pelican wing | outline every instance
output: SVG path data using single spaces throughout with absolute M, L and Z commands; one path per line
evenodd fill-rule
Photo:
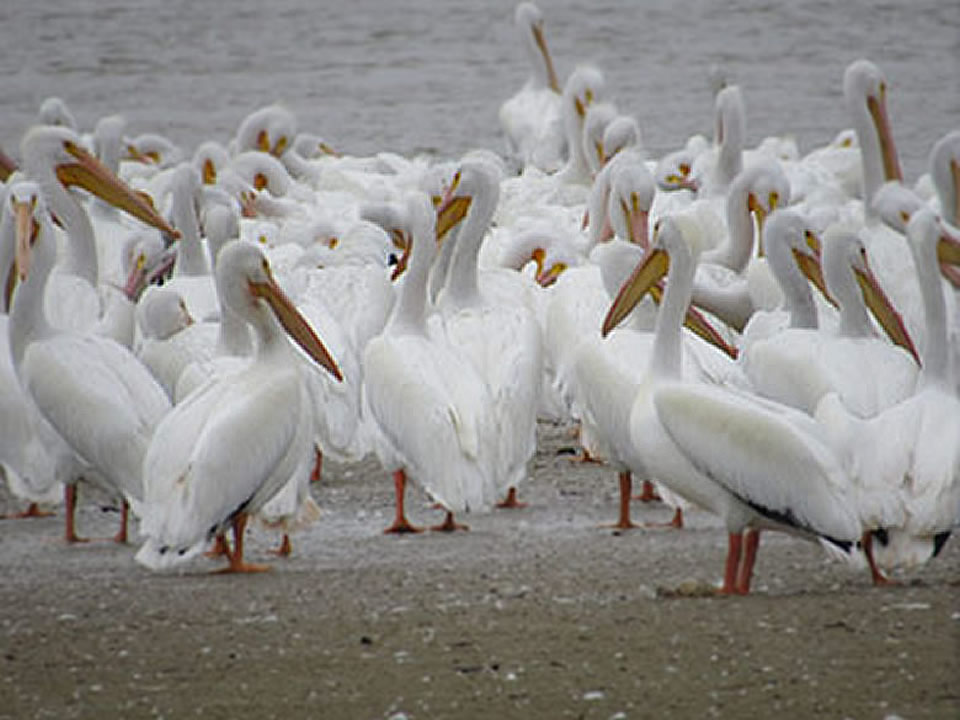
M 673 442 L 698 470 L 736 495 L 766 517 L 835 541 L 849 541 L 860 537 L 861 526 L 847 488 L 849 483 L 837 459 L 817 435 L 812 421 L 802 419 L 800 413 L 768 403 L 755 403 L 745 396 L 707 386 L 669 385 L 657 391 L 654 404 L 659 418 Z

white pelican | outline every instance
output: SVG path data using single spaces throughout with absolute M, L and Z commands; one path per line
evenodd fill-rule
M 40 509 L 40 505 L 56 504 L 62 498 L 63 492 L 56 476 L 56 456 L 53 445 L 60 439 L 38 413 L 29 395 L 24 392 L 17 377 L 10 352 L 8 331 L 9 313 L 18 273 L 15 260 L 16 236 L 16 208 L 32 201 L 40 193 L 34 182 L 22 181 L 11 184 L 0 196 L 4 200 L 0 216 L 0 277 L 5 278 L 2 307 L 0 305 L 0 471 L 13 495 L 29 502 L 28 508 L 14 517 L 43 516 L 52 514 Z
M 174 408 L 157 429 L 144 460 L 144 513 L 140 532 L 148 538 L 135 558 L 152 569 L 167 567 L 193 556 L 230 524 L 235 538 L 228 571 L 242 573 L 266 568 L 243 562 L 243 534 L 248 515 L 256 512 L 285 484 L 310 455 L 313 432 L 313 410 L 303 376 L 306 370 L 283 333 L 288 333 L 313 360 L 339 379 L 339 370 L 320 340 L 273 279 L 269 265 L 258 247 L 235 240 L 221 249 L 216 270 L 226 304 L 251 325 L 257 338 L 256 358 L 244 369 L 203 386 Z
M 56 240 L 44 215 L 46 208 L 39 197 L 30 205 L 18 204 L 18 269 L 26 279 L 18 291 L 10 317 L 9 336 L 13 362 L 21 383 L 40 412 L 81 461 L 91 467 L 109 490 L 123 498 L 122 526 L 115 540 L 126 543 L 128 505 L 142 499 L 141 471 L 143 456 L 154 427 L 170 407 L 169 400 L 147 371 L 126 348 L 109 338 L 54 328 L 47 319 L 43 301 L 46 282 L 54 264 Z M 79 541 L 74 529 L 77 475 L 66 478 L 66 538 L 69 543 Z M 127 203 L 140 200 L 106 172 L 95 181 L 110 184 L 115 198 L 124 198 Z M 165 225 L 161 217 L 142 213 L 157 226 Z
M 66 127 L 75 131 L 79 131 L 79 127 L 73 114 L 63 99 L 54 95 L 43 100 L 40 106 L 38 114 L 38 122 L 43 125 L 58 126 Z
M 590 66 L 579 66 L 572 72 L 564 86 L 561 109 L 569 156 L 567 163 L 556 176 L 563 184 L 586 185 L 591 182 L 588 162 L 585 155 L 583 144 L 583 132 L 586 113 L 592 103 L 601 100 L 605 92 L 605 79 L 599 70 Z
M 786 530 L 811 539 L 822 538 L 848 551 L 860 536 L 861 526 L 851 500 L 848 478 L 815 423 L 802 413 L 707 385 L 682 382 L 680 373 L 682 353 L 681 321 L 690 297 L 696 261 L 702 242 L 699 229 L 693 220 L 680 216 L 663 220 L 654 246 L 621 290 L 604 323 L 604 332 L 609 332 L 669 268 L 666 292 L 658 313 L 654 345 L 646 377 L 641 380 L 630 414 L 630 435 L 640 467 L 634 469 L 659 480 L 667 488 L 722 517 L 729 534 L 728 553 L 721 593 L 748 593 L 759 533 L 748 535 L 746 554 L 741 563 L 744 530 L 765 528 Z
M 501 269 L 479 271 L 477 264 L 480 247 L 488 231 L 499 197 L 499 185 L 495 169 L 482 160 L 465 160 L 453 178 L 445 203 L 463 198 L 470 204 L 456 238 L 453 261 L 437 303 L 447 340 L 469 358 L 493 395 L 494 414 L 498 437 L 497 454 L 497 481 L 500 491 L 508 493 L 500 507 L 517 507 L 516 492 L 536 451 L 536 420 L 542 372 L 541 329 L 533 310 L 518 300 L 517 283 L 526 286 L 526 277 Z
M 495 501 L 497 489 L 492 472 L 496 442 L 492 401 L 484 381 L 474 370 L 468 359 L 459 355 L 442 340 L 428 337 L 426 318 L 426 282 L 430 264 L 436 253 L 436 220 L 428 199 L 420 194 L 408 199 L 408 217 L 412 232 L 411 257 L 396 306 L 382 334 L 369 342 L 363 355 L 365 409 L 380 431 L 375 450 L 385 471 L 393 472 L 396 494 L 396 518 L 386 532 L 417 532 L 404 515 L 404 492 L 408 475 L 447 510 L 447 522 L 442 529 L 452 529 L 451 513 L 489 509 Z M 463 202 L 449 203 L 447 213 L 463 212 Z M 451 222 L 446 214 L 438 220 L 442 227 Z
M 505 136 L 508 159 L 522 169 L 530 164 L 545 172 L 554 172 L 562 166 L 567 151 L 560 108 L 561 103 L 560 88 L 544 34 L 542 13 L 536 5 L 530 2 L 522 2 L 517 5 L 514 16 L 515 26 L 531 68 L 531 73 L 523 88 L 502 104 L 499 110 L 499 120 Z
M 940 276 L 938 260 L 946 256 L 955 264 L 960 260 L 960 246 L 944 239 L 940 222 L 928 207 L 916 211 L 908 224 L 908 234 L 918 273 L 925 308 L 926 338 L 921 352 L 922 364 L 915 394 L 864 421 L 847 411 L 838 395 L 827 396 L 818 409 L 818 418 L 828 426 L 836 441 L 846 451 L 855 480 L 874 496 L 863 512 L 865 528 L 864 545 L 875 584 L 887 582 L 877 566 L 889 568 L 918 565 L 937 555 L 951 533 L 960 523 L 960 403 L 955 390 L 943 285 Z
M 763 339 L 754 339 L 744 344 L 744 368 L 754 392 L 813 414 L 824 394 L 836 392 L 851 412 L 860 417 L 870 417 L 913 394 L 919 361 L 909 336 L 870 268 L 863 245 L 854 233 L 839 226 L 832 226 L 823 237 L 823 275 L 827 291 L 839 307 L 838 325 L 834 331 L 819 330 L 817 326 L 788 328 Z M 795 227 L 788 240 L 795 254 L 805 255 L 803 231 Z M 867 311 L 869 307 L 887 333 L 900 347 L 876 335 Z M 808 256 L 803 262 L 805 267 L 817 261 Z
M 132 305 L 112 302 L 116 293 L 107 294 L 108 302 L 101 304 L 99 292 L 100 284 L 95 234 L 88 213 L 68 188 L 78 186 L 91 192 L 102 200 L 175 237 L 177 233 L 157 213 L 151 204 L 124 185 L 101 163 L 82 147 L 76 134 L 65 128 L 38 126 L 28 131 L 21 142 L 25 174 L 39 184 L 48 210 L 54 214 L 66 232 L 65 256 L 58 266 L 47 294 L 46 306 L 54 326 L 73 328 L 93 328 L 99 321 L 106 332 L 115 319 L 109 314 L 114 308 L 132 318 Z
M 293 141 L 297 133 L 297 120 L 291 111 L 281 105 L 274 104 L 263 107 L 249 114 L 241 123 L 230 145 L 230 150 L 234 155 L 253 150 L 269 153 L 279 158 Z

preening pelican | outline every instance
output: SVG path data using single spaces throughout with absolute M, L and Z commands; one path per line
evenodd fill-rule
M 498 436 L 496 482 L 507 498 L 500 506 L 515 507 L 517 486 L 525 477 L 536 450 L 536 420 L 542 371 L 542 358 L 540 326 L 533 311 L 518 300 L 519 294 L 514 291 L 515 284 L 527 282 L 522 276 L 503 269 L 493 269 L 480 272 L 477 266 L 480 247 L 488 231 L 499 197 L 497 171 L 483 160 L 465 160 L 452 180 L 445 203 L 467 200 L 469 206 L 455 241 L 453 261 L 437 304 L 443 319 L 444 336 L 470 360 L 492 394 L 495 423 Z
M 56 242 L 41 198 L 33 198 L 32 205 L 18 204 L 18 269 L 26 279 L 18 291 L 10 319 L 10 349 L 20 381 L 43 416 L 82 462 L 93 470 L 108 490 L 123 498 L 122 527 L 115 540 L 127 542 L 127 506 L 142 499 L 141 472 L 143 457 L 153 429 L 170 407 L 169 400 L 153 378 L 128 349 L 109 338 L 53 328 L 46 316 L 43 300 L 46 282 L 54 264 Z M 66 480 L 66 540 L 73 543 L 79 540 L 74 529 L 77 475 L 73 475 Z M 163 225 L 162 218 L 154 217 L 154 225 Z
M 860 536 L 861 526 L 849 494 L 849 480 L 826 442 L 825 435 L 807 415 L 716 387 L 684 382 L 680 378 L 682 350 L 680 327 L 690 296 L 695 265 L 702 241 L 695 221 L 679 216 L 663 220 L 654 247 L 621 290 L 604 323 L 604 332 L 609 332 L 669 268 L 666 292 L 657 315 L 656 335 L 648 372 L 640 383 L 630 415 L 630 436 L 641 467 L 633 469 L 657 480 L 671 490 L 723 518 L 730 536 L 722 593 L 748 593 L 760 534 L 748 535 L 746 555 L 741 559 L 745 529 L 783 529 L 808 538 L 821 538 L 848 550 Z
M 492 400 L 486 385 L 470 363 L 443 340 L 428 336 L 426 318 L 426 284 L 429 267 L 436 254 L 436 221 L 427 197 L 415 195 L 408 200 L 408 216 L 412 232 L 411 258 L 395 309 L 381 335 L 369 341 L 364 353 L 364 406 L 379 433 L 375 451 L 384 469 L 393 473 L 396 493 L 396 518 L 386 532 L 417 532 L 406 518 L 404 507 L 404 492 L 408 476 L 418 484 L 450 513 L 491 509 L 497 492 L 493 469 L 496 440 Z M 463 203 L 459 200 L 448 205 L 447 213 L 464 212 Z M 446 226 L 450 221 L 443 215 L 439 222 Z
M 274 281 L 269 265 L 257 247 L 235 240 L 221 249 L 216 270 L 226 304 L 251 325 L 258 341 L 255 358 L 245 369 L 203 386 L 180 403 L 158 427 L 144 459 L 144 512 L 140 532 L 148 538 L 136 556 L 138 561 L 156 570 L 190 558 L 230 524 L 235 540 L 228 571 L 247 572 L 265 568 L 243 562 L 243 535 L 248 515 L 257 512 L 312 455 L 313 409 L 303 375 L 307 371 L 286 338 L 285 330 L 315 362 L 339 379 L 339 369 L 315 333 Z

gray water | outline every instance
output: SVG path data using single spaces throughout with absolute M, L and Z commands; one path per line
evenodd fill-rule
M 498 105 L 522 85 L 528 71 L 512 25 L 514 0 L 315 1 L 301 0 L 104 0 L 6 0 L 0 7 L 0 71 L 2 78 L 0 146 L 17 157 L 20 139 L 46 96 L 65 98 L 83 129 L 90 129 L 101 115 L 120 112 L 128 118 L 130 133 L 161 132 L 189 151 L 204 139 L 228 140 L 245 113 L 279 100 L 296 112 L 302 130 L 315 131 L 344 152 L 363 155 L 382 150 L 453 157 L 473 147 L 502 148 L 497 119 Z M 646 147 L 654 157 L 680 146 L 691 133 L 710 131 L 712 102 L 705 74 L 711 63 L 719 63 L 745 91 L 750 145 L 769 135 L 793 134 L 804 152 L 826 142 L 849 123 L 842 100 L 842 75 L 847 63 L 861 56 L 874 60 L 887 74 L 891 117 L 908 180 L 924 172 L 930 146 L 947 131 L 960 127 L 960 7 L 956 0 L 826 1 L 541 0 L 548 38 L 561 78 L 580 62 L 593 62 L 605 72 L 611 99 L 640 121 Z

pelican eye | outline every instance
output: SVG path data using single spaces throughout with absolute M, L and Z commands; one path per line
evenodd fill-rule
M 336 236 L 329 238 L 328 242 L 328 246 L 331 250 L 332 249 L 336 248 L 338 246 L 339 240 Z
M 689 174 L 691 170 L 691 166 L 686 163 L 679 163 L 679 169 L 683 176 L 685 176 Z
M 266 245 L 268 242 L 267 236 L 264 234 L 260 234 L 258 237 L 258 241 L 262 244 Z
M 779 201 L 779 194 L 775 191 L 770 193 L 769 198 L 769 205 L 771 209 L 776 208 Z
M 904 210 L 900 210 L 899 214 L 901 221 L 906 225 L 909 221 L 911 216 L 908 212 Z

